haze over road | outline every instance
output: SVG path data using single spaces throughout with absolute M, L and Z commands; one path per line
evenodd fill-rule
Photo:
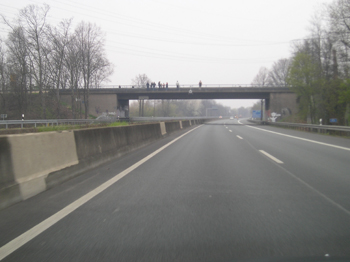
M 205 124 L 197 128 L 182 131 L 182 137 L 177 133 L 96 169 L 25 201 L 0 211 L 0 260 L 5 261 L 230 261 L 278 257 L 286 258 L 326 256 L 350 256 L 350 140 L 346 139 L 271 127 L 252 125 L 243 120 L 225 120 Z M 150 156 L 156 150 L 160 151 Z

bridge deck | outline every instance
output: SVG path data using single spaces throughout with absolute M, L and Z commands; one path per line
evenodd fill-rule
M 211 88 L 205 87 L 200 89 L 197 87 L 182 87 L 178 89 L 174 88 L 165 89 L 161 88 L 152 89 L 142 88 L 110 88 L 90 89 L 89 93 L 94 95 L 103 94 L 116 94 L 119 99 L 135 100 L 140 99 L 269 99 L 271 93 L 293 93 L 289 88 L 283 87 L 209 87 Z M 70 94 L 72 90 L 61 90 L 60 94 Z

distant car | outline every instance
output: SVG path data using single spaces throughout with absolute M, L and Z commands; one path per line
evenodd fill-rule
M 232 115 L 230 118 L 230 120 L 233 120 L 234 119 Z
M 219 116 L 220 120 L 222 117 L 223 116 Z

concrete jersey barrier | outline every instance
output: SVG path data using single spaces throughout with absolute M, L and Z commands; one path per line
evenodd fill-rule
M 5 147 L 1 146 L 1 159 L 4 157 L 6 163 L 1 163 L 0 188 L 0 208 L 12 203 L 14 200 L 11 196 L 16 195 L 15 199 L 24 200 L 42 191 L 46 190 L 46 185 L 45 180 L 48 174 L 55 171 L 74 165 L 78 164 L 75 141 L 73 131 L 59 132 L 36 133 L 19 135 L 10 135 L 0 138 Z
M 99 128 L 57 132 L 37 133 L 0 136 L 0 209 L 4 208 L 15 203 L 26 199 L 95 167 L 122 155 L 137 149 L 153 142 L 161 138 L 165 135 L 190 126 L 191 124 L 190 120 L 183 121 L 155 123 L 131 126 Z M 205 120 L 195 120 L 201 123 Z

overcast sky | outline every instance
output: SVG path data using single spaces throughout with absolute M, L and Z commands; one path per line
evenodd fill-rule
M 110 78 L 109 84 L 118 85 L 128 85 L 136 75 L 145 73 L 152 81 L 173 84 L 178 80 L 182 84 L 191 84 L 195 85 L 201 80 L 204 86 L 208 84 L 250 84 L 261 66 L 270 68 L 274 61 L 283 58 L 288 58 L 291 54 L 291 40 L 305 38 L 308 33 L 309 22 L 316 11 L 322 9 L 322 3 L 329 3 L 334 0 L 195 0 L 88 0 L 48 0 L 44 2 L 39 0 L 2 0 L 0 4 L 0 13 L 9 18 L 16 18 L 18 10 L 30 4 L 39 5 L 46 2 L 51 8 L 49 14 L 50 24 L 55 25 L 64 18 L 74 18 L 74 25 L 83 20 L 97 24 L 105 34 L 107 58 L 114 64 L 114 73 Z M 220 100 L 223 104 L 235 107 L 252 105 L 256 100 Z M 6 34 L 7 26 L 0 24 L 0 32 L 3 38 Z

